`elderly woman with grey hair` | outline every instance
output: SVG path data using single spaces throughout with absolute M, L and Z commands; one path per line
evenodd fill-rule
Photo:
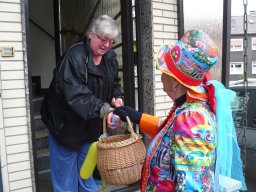
M 111 49 L 118 34 L 118 25 L 112 18 L 106 15 L 101 15 L 91 25 L 84 40 L 77 43 L 70 47 L 67 51 L 61 58 L 55 70 L 53 79 L 43 102 L 41 110 L 42 119 L 49 129 L 49 140 L 50 160 L 51 174 L 53 187 L 55 192 L 75 191 L 84 192 L 94 192 L 98 191 L 95 183 L 93 177 L 86 179 L 82 179 L 79 173 L 83 162 L 86 156 L 91 143 L 97 140 L 102 133 L 102 118 L 111 105 L 115 107 L 121 106 L 123 103 L 118 76 L 118 63 L 115 52 Z

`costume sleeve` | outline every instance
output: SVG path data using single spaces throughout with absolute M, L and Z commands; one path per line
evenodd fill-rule
M 159 126 L 161 122 L 160 119 L 154 116 L 147 114 L 143 113 L 141 118 L 139 126 L 140 126 L 140 130 L 144 133 L 148 135 L 148 136 L 152 138 L 157 132 Z
M 61 67 L 58 71 L 58 80 L 60 91 L 67 102 L 69 106 L 75 113 L 81 117 L 86 120 L 88 119 L 99 118 L 101 108 L 105 103 L 100 99 L 95 97 L 94 95 L 87 85 L 87 64 L 85 60 L 78 57 L 83 57 L 78 54 L 74 55 L 68 52 L 61 63 Z
M 214 115 L 210 116 L 210 112 L 204 111 L 190 111 L 185 110 L 179 114 L 174 122 L 172 130 L 171 139 L 171 147 L 174 152 L 174 163 L 176 176 L 175 180 L 176 184 L 176 191 L 212 191 L 213 183 L 212 179 L 213 179 L 212 175 L 210 171 L 213 167 L 214 163 L 214 153 L 216 145 L 216 124 L 214 119 Z

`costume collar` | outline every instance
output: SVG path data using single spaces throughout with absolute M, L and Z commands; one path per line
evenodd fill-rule
M 186 102 L 186 94 L 185 94 L 181 96 L 175 100 L 175 103 L 177 107 L 180 106 Z

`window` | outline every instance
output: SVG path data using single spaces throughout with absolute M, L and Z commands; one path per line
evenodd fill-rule
M 256 74 L 256 61 L 252 61 L 252 74 Z
M 256 50 L 256 38 L 252 38 L 252 50 Z
M 243 74 L 243 70 L 244 66 L 243 68 L 243 62 L 230 62 L 230 74 Z
M 243 39 L 231 39 L 230 46 L 230 51 L 243 51 Z

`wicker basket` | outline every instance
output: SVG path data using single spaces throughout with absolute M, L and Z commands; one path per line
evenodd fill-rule
M 146 152 L 145 146 L 142 140 L 142 136 L 138 134 L 134 133 L 131 123 L 128 117 L 127 117 L 129 132 L 130 130 L 131 134 L 116 135 L 110 136 L 100 140 L 98 143 L 98 155 L 97 166 L 99 171 L 102 178 L 107 184 L 116 185 L 126 185 L 134 183 L 141 179 L 141 171 L 145 156 Z M 105 116 L 103 122 L 103 133 L 106 134 L 106 120 L 108 114 L 114 110 L 110 110 Z

